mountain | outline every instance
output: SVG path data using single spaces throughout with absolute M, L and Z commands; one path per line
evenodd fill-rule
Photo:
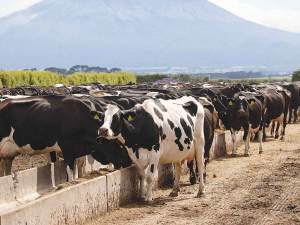
M 233 66 L 264 66 L 270 69 L 281 71 L 298 69 L 300 65 L 300 34 L 293 33 L 265 27 L 242 19 L 219 7 L 205 0 L 63 0 L 45 0 L 25 9 L 0 19 L 0 69 L 43 68 L 51 66 L 60 67 L 69 67 L 76 64 L 83 64 L 91 66 L 98 65 L 106 67 L 186 67 L 193 68 L 206 67 L 223 68 Z

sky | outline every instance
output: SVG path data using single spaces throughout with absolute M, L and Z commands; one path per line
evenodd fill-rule
M 207 0 L 229 11 L 238 16 L 250 21 L 266 26 L 288 31 L 300 33 L 300 0 Z M 8 15 L 16 11 L 24 9 L 42 0 L 0 0 L 0 17 Z

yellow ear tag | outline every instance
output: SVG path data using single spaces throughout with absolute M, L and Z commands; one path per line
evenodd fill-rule
M 229 105 L 232 106 L 233 104 L 233 102 L 231 101 L 229 101 Z
M 250 105 L 254 105 L 254 101 L 251 101 Z
M 218 100 L 215 98 L 213 98 L 214 103 L 216 101 Z
M 248 88 L 246 88 L 245 91 L 248 91 Z
M 96 114 L 94 117 L 95 120 L 98 120 L 99 118 L 100 117 Z
M 232 89 L 233 90 L 234 90 L 233 86 Z
M 130 114 L 127 119 L 129 122 L 132 121 L 132 118 Z

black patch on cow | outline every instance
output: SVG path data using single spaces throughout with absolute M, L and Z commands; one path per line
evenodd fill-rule
M 154 102 L 163 112 L 167 112 L 167 110 L 161 103 L 158 99 L 155 99 Z
M 154 164 L 151 164 L 150 172 L 151 171 L 153 174 L 154 170 Z
M 184 143 L 190 145 L 190 143 L 191 143 L 189 138 L 185 138 Z
M 154 146 L 154 150 L 157 152 L 159 150 L 160 146 L 160 144 L 158 143 Z
M 183 128 L 186 135 L 190 140 L 191 141 L 193 140 L 193 136 L 191 127 L 186 124 L 185 120 L 181 118 L 180 121 L 181 124 Z
M 182 106 L 186 112 L 190 114 L 192 116 L 196 116 L 198 107 L 197 106 L 194 102 L 190 101 L 191 102 L 188 102 L 182 105 Z
M 177 138 L 175 141 L 175 142 L 178 146 L 180 151 L 183 151 L 183 146 L 180 142 L 180 139 L 182 135 L 181 129 L 178 127 L 177 127 L 173 130 L 175 131 L 175 135 Z
M 185 138 L 184 143 L 188 145 L 187 149 L 188 148 L 189 151 L 191 142 L 189 138 Z
M 163 140 L 166 139 L 166 135 L 164 133 L 162 137 Z
M 174 129 L 174 123 L 168 119 L 167 120 L 169 125 L 172 130 Z
M 162 137 L 163 133 L 163 128 L 161 127 L 159 127 L 159 136 Z
M 194 130 L 194 124 L 190 116 L 187 114 L 187 118 L 188 118 L 190 124 L 193 128 Z
M 154 149 L 159 149 L 159 145 L 156 145 L 159 143 L 162 136 L 163 129 L 157 125 L 154 121 L 152 116 L 141 107 L 136 107 L 132 109 L 121 113 L 126 114 L 133 112 L 137 115 L 132 121 L 128 121 L 125 119 L 123 119 L 122 128 L 122 135 L 125 141 L 125 145 L 130 148 L 136 147 L 139 148 L 144 148 L 150 151 Z
M 156 115 L 159 119 L 163 121 L 164 120 L 163 116 L 159 111 L 158 109 L 154 108 L 154 111 Z
M 136 149 L 135 154 L 136 154 L 136 158 L 139 159 L 139 153 L 138 149 Z

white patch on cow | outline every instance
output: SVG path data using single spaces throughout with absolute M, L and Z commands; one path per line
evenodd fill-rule
M 245 99 L 245 96 L 239 96 L 240 101 L 241 100 Z
M 109 137 L 113 137 L 114 135 L 113 131 L 111 129 L 111 122 L 112 124 L 114 114 L 115 114 L 120 110 L 117 106 L 109 104 L 107 106 L 107 110 L 105 112 L 104 122 L 101 128 L 99 129 L 104 128 L 108 129 L 108 131 L 107 136 Z
M 64 84 L 55 84 L 54 87 L 59 88 L 64 87 Z
M 15 128 L 11 127 L 11 132 L 9 136 L 2 139 L 0 145 L 0 157 L 7 158 L 11 158 L 16 156 L 20 154 L 37 155 L 42 154 L 49 153 L 53 151 L 61 152 L 61 148 L 59 146 L 57 141 L 53 146 L 49 147 L 47 147 L 44 149 L 37 150 L 33 150 L 30 145 L 31 144 L 28 144 L 24 146 L 18 146 L 13 139 L 14 129 Z
M 160 93 L 158 92 L 150 92 L 145 95 L 153 98 L 158 94 Z
M 83 94 L 72 94 L 72 96 L 80 98 L 81 97 L 89 97 L 91 95 Z

